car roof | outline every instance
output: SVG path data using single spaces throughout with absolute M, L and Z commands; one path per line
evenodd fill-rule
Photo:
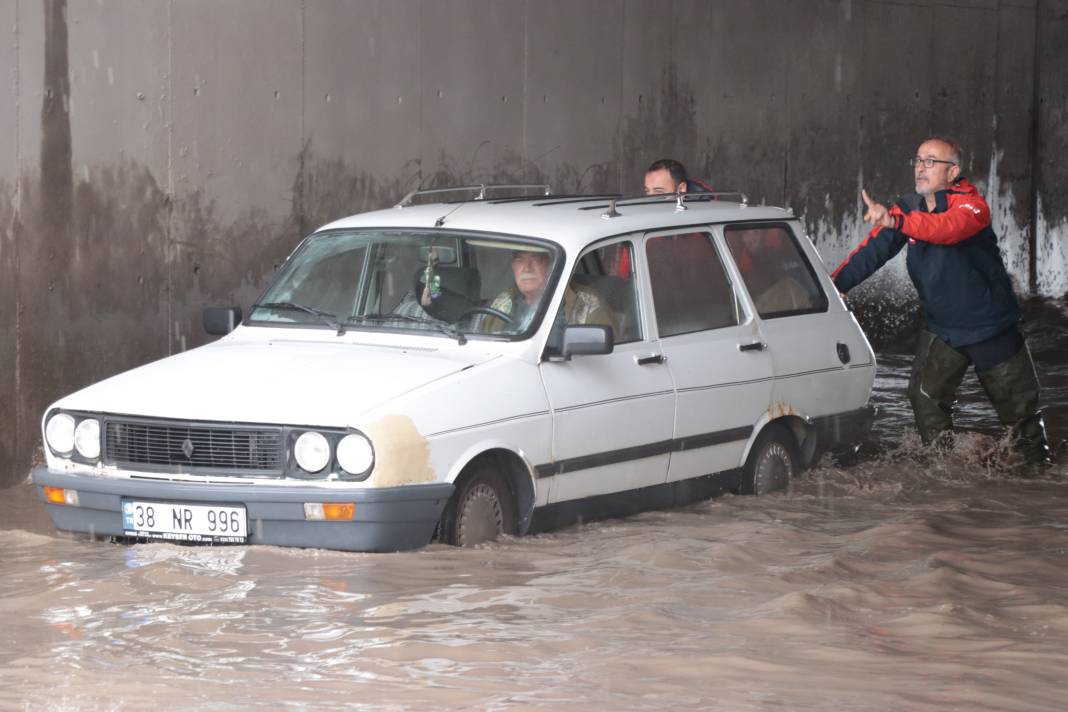
M 793 212 L 779 207 L 747 205 L 741 193 L 685 193 L 680 203 L 678 196 L 550 195 L 516 198 L 478 199 L 415 205 L 407 204 L 411 194 L 395 207 L 357 214 L 331 222 L 317 231 L 351 228 L 440 229 L 500 233 L 550 239 L 566 247 L 581 247 L 595 240 L 625 233 L 660 230 L 721 222 L 795 219 Z

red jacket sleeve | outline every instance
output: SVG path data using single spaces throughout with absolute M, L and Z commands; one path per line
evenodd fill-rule
M 896 227 L 907 236 L 913 239 L 934 244 L 951 245 L 971 237 L 991 223 L 989 208 L 982 198 L 974 194 L 962 196 L 951 205 L 945 212 L 933 213 L 914 211 L 896 216 Z

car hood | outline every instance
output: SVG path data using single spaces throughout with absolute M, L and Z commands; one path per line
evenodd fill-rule
M 343 427 L 364 412 L 419 387 L 498 356 L 468 347 L 442 349 L 382 346 L 343 342 L 272 341 L 250 342 L 221 341 L 157 361 L 97 383 L 62 399 L 57 405 L 67 409 L 188 420 L 244 422 Z

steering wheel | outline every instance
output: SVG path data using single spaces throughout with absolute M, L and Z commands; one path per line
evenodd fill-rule
M 496 317 L 502 320 L 509 325 L 514 325 L 515 321 L 510 315 L 500 310 L 487 306 L 474 306 L 463 311 L 456 320 L 456 322 L 462 321 L 468 317 L 477 314 L 484 314 Z

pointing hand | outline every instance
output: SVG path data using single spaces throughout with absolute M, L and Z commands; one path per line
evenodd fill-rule
M 862 190 L 862 198 L 868 208 L 864 216 L 865 221 L 873 226 L 878 225 L 885 227 L 893 227 L 896 223 L 886 207 L 872 200 L 868 195 L 865 190 Z

